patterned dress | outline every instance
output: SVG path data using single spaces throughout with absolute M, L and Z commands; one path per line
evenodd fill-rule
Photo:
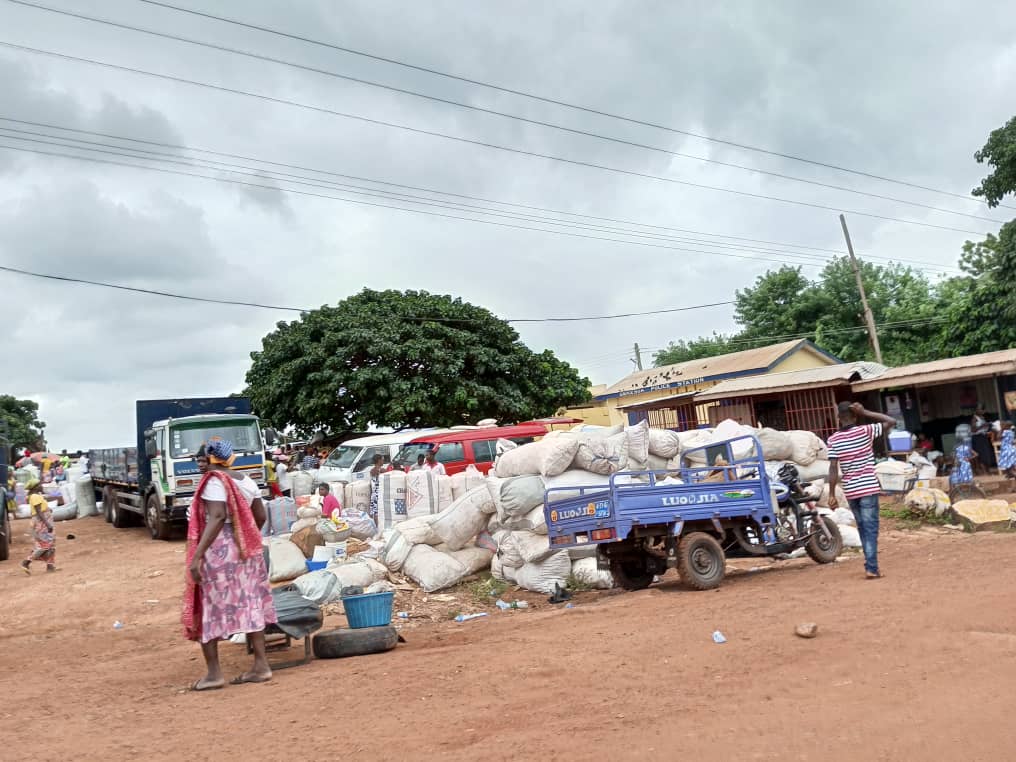
M 1016 467 L 1016 432 L 1011 428 L 1002 432 L 999 456 L 999 470 L 1006 471 Z
M 973 456 L 973 449 L 969 442 L 964 442 L 956 446 L 954 453 L 955 465 L 950 476 L 950 483 L 954 485 L 971 483 L 974 479 L 970 460 Z
M 43 560 L 50 566 L 55 565 L 55 537 L 52 514 L 43 496 L 33 495 L 31 499 L 33 508 L 32 525 L 34 548 L 27 558 L 27 561 Z

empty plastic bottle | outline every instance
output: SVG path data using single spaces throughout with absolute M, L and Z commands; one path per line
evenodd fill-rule
M 482 613 L 467 614 L 460 614 L 455 617 L 454 621 L 459 622 L 459 623 L 482 617 L 488 616 L 487 612 L 480 612 Z
M 726 638 L 718 629 L 712 633 L 712 638 L 715 644 L 722 644 L 727 642 Z

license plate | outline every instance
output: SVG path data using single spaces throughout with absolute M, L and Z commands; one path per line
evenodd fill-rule
M 551 513 L 551 522 L 563 521 L 581 518 L 608 518 L 610 515 L 610 501 L 600 501 L 595 503 L 591 502 L 585 506 L 579 507 L 553 510 Z

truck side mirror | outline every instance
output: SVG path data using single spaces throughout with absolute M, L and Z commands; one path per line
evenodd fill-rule
M 154 438 L 145 438 L 145 452 L 147 457 L 150 458 L 156 457 L 158 454 L 156 443 Z
M 275 430 L 271 428 L 267 428 L 263 431 L 265 442 L 268 446 L 275 446 L 279 441 L 278 437 Z

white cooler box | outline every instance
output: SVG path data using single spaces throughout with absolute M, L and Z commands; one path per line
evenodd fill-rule
M 889 460 L 876 464 L 875 470 L 877 478 L 883 491 L 888 492 L 902 492 L 906 490 L 910 481 L 915 479 L 917 475 L 917 468 L 912 465 L 893 460 Z

